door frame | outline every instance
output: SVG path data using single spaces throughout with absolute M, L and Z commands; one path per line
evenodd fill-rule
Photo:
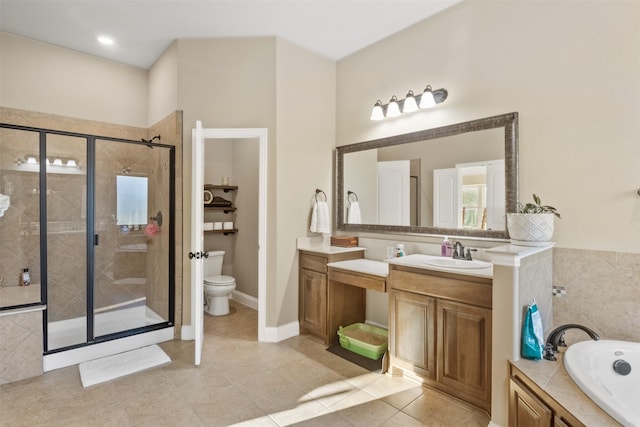
M 196 121 L 196 127 L 192 131 L 192 213 L 191 217 L 192 247 L 195 253 L 203 251 L 203 222 L 204 214 L 203 193 L 202 189 L 204 185 L 204 146 L 206 140 L 219 139 L 257 139 L 259 144 L 259 165 L 258 236 L 258 341 L 266 341 L 266 282 L 267 278 L 266 269 L 267 262 L 266 258 L 267 200 L 267 128 L 202 128 L 202 121 Z M 203 340 L 203 263 L 201 258 L 192 260 L 191 267 L 191 322 L 194 327 L 194 332 L 196 344 L 195 364 L 200 365 Z

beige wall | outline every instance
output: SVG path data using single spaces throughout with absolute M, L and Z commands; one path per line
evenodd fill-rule
M 179 109 L 185 110 L 185 219 L 184 232 L 187 239 L 190 227 L 191 130 L 197 120 L 203 120 L 203 127 L 266 127 L 269 131 L 268 153 L 267 284 L 267 327 L 276 327 L 297 321 L 297 307 L 298 289 L 295 238 L 307 234 L 311 195 L 317 187 L 329 190 L 332 184 L 331 151 L 334 147 L 335 99 L 335 63 L 283 40 L 268 37 L 264 38 L 178 40 Z M 190 301 L 190 290 L 185 286 L 184 301 Z M 185 284 L 190 282 L 190 272 L 185 268 Z M 188 323 L 190 314 L 185 306 L 184 320 Z
M 639 187 L 640 129 L 637 122 L 640 115 L 640 2 L 612 2 L 466 1 L 337 62 L 337 146 L 345 144 L 514 111 L 519 111 L 520 135 L 520 196 L 527 201 L 535 191 L 545 203 L 557 206 L 564 219 L 556 222 L 555 239 L 560 247 L 640 252 L 640 197 L 635 193 Z M 370 109 L 378 98 L 386 102 L 393 94 L 403 98 L 409 89 L 422 90 L 426 84 L 449 90 L 448 100 L 432 110 L 378 122 L 369 121 Z
M 130 126 L 147 127 L 147 71 L 134 67 L 4 33 L 0 33 L 0 105 L 13 108 Z
M 148 71 L 148 125 L 153 125 L 178 109 L 178 77 L 177 54 L 177 42 L 175 40 L 157 60 Z
M 277 222 L 277 304 L 274 308 L 278 326 L 298 320 L 298 275 L 296 245 L 296 237 L 308 235 L 312 199 L 316 188 L 323 189 L 330 199 L 332 184 L 332 151 L 334 147 L 335 127 L 335 62 L 329 60 L 283 40 L 279 39 L 277 45 L 276 83 L 277 87 L 277 126 L 278 134 L 276 158 L 276 209 L 270 219 Z M 330 210 L 333 205 L 330 201 Z

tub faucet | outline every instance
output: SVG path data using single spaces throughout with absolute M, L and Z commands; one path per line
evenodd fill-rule
M 553 361 L 557 360 L 554 354 L 558 352 L 558 346 L 566 347 L 564 336 L 565 332 L 570 329 L 579 329 L 585 332 L 595 341 L 599 340 L 600 338 L 598 334 L 589 328 L 578 324 L 565 324 L 567 325 L 560 326 L 553 330 L 548 336 L 545 345 L 544 359 Z
M 473 249 L 467 248 L 465 253 L 465 249 L 463 245 L 458 241 L 456 241 L 453 247 L 454 247 L 454 251 L 452 255 L 453 259 L 460 259 L 472 261 L 471 251 L 477 251 L 477 249 Z

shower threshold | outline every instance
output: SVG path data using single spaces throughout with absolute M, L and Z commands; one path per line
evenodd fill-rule
M 173 339 L 173 326 L 162 329 L 140 334 L 51 354 L 45 356 L 45 371 L 75 364 L 101 357 Z M 95 335 L 100 336 L 106 335 L 161 323 L 167 321 L 144 304 L 144 298 L 130 301 L 125 303 L 103 308 L 101 312 L 96 313 L 94 321 Z M 48 349 L 53 350 L 80 344 L 86 342 L 86 318 L 80 317 L 48 323 Z M 47 363 L 48 359 L 52 363 Z

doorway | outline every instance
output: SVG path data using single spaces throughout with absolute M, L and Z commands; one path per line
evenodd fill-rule
M 258 286 L 258 341 L 266 341 L 266 230 L 267 208 L 266 204 L 267 196 L 267 128 L 231 129 L 203 129 L 201 121 L 197 121 L 192 133 L 193 146 L 192 151 L 192 194 L 191 237 L 193 252 L 190 253 L 191 262 L 191 321 L 194 326 L 195 346 L 195 364 L 200 365 L 203 340 L 203 259 L 207 255 L 204 246 L 204 178 L 205 174 L 204 165 L 204 148 L 206 144 L 222 140 L 251 140 L 259 145 L 258 176 L 258 228 L 257 232 Z

